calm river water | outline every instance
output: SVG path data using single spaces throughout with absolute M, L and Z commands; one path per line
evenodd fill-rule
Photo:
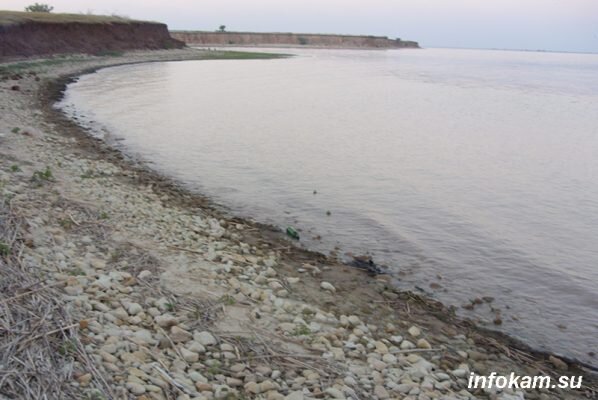
M 598 365 L 598 360 L 587 353 L 598 350 L 598 55 L 443 49 L 376 51 L 286 49 L 294 58 L 276 60 L 196 61 L 123 66 L 101 70 L 70 85 L 61 107 L 81 120 L 94 121 L 95 133 L 110 132 L 129 153 L 150 162 L 152 167 L 213 198 L 232 212 L 284 228 L 290 224 L 301 230 L 301 244 L 318 251 L 372 255 L 375 261 L 387 265 L 401 287 L 424 291 L 447 303 L 456 305 L 462 314 L 494 327 L 489 303 L 468 311 L 460 307 L 471 299 L 488 295 L 495 299 L 491 306 L 502 310 L 502 329 L 534 346 Z

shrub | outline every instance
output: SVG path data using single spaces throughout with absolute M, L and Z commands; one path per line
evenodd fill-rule
M 25 9 L 26 12 L 41 12 L 50 13 L 55 8 L 47 4 L 41 4 L 36 2 L 35 4 L 27 6 Z

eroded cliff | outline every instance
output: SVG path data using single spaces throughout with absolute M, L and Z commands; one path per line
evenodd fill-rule
M 138 49 L 151 49 L 182 48 L 184 44 L 170 36 L 166 25 L 161 23 L 129 20 L 125 18 L 63 14 L 5 12 L 0 12 L 0 58 L 13 57 L 23 57 L 54 54 L 77 53 L 97 54 L 105 52 Z
M 346 35 L 322 34 L 276 33 L 236 32 L 181 31 L 171 31 L 171 36 L 184 42 L 188 45 L 215 46 L 269 46 L 298 46 L 321 47 L 354 48 L 419 48 L 418 43 L 413 41 L 405 41 L 398 39 L 392 39 L 382 36 L 368 36 Z

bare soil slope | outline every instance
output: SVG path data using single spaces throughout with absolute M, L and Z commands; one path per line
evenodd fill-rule
M 163 49 L 184 47 L 184 43 L 171 38 L 166 25 L 161 23 L 130 20 L 118 17 L 100 16 L 92 16 L 71 14 L 29 13 L 0 11 L 0 58 L 17 57 L 27 57 L 41 55 L 76 53 L 100 54 L 106 52 L 139 49 Z

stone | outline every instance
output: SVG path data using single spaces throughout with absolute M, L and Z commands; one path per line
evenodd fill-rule
M 405 394 L 409 393 L 412 389 L 413 388 L 412 384 L 408 383 L 404 383 L 396 386 L 394 389 L 399 392 Z
M 145 387 L 142 384 L 134 382 L 127 382 L 126 387 L 132 394 L 137 395 L 141 395 L 145 393 L 146 391 Z
M 259 387 L 260 393 L 268 392 L 268 391 L 277 389 L 277 385 L 273 382 L 270 380 L 265 380 L 259 384 Z
M 550 356 L 549 357 L 549 362 L 555 366 L 558 370 L 565 371 L 569 368 L 568 367 L 567 363 L 566 363 L 560 359 L 552 355 Z
M 210 346 L 215 345 L 218 343 L 216 338 L 209 332 L 205 331 L 201 331 L 203 332 L 194 333 L 193 337 L 194 341 L 195 341 L 204 346 Z
M 190 351 L 200 354 L 202 354 L 206 352 L 206 350 L 204 346 L 198 342 L 194 340 L 187 343 L 186 348 Z
M 373 369 L 379 371 L 383 371 L 385 368 L 386 370 L 387 364 L 384 362 L 379 360 L 373 359 L 370 360 L 370 365 Z
M 147 279 L 151 277 L 152 276 L 152 272 L 147 270 L 143 270 L 138 274 L 138 278 L 141 279 Z
M 144 344 L 153 344 L 157 341 L 154 340 L 150 331 L 145 329 L 141 330 L 137 331 L 133 334 L 133 338 L 132 339 L 135 343 L 143 345 Z
M 143 309 L 141 305 L 137 303 L 130 303 L 127 308 L 127 310 L 128 314 L 133 316 L 138 314 L 143 311 Z
M 279 324 L 279 329 L 284 332 L 292 332 L 295 330 L 296 326 L 295 324 L 287 322 Z
M 414 326 L 411 326 L 408 331 L 408 332 L 411 336 L 415 338 L 421 335 L 421 331 L 418 327 Z
M 325 390 L 325 393 L 335 399 L 345 399 L 345 397 L 343 393 L 338 389 L 333 387 L 330 387 Z
M 375 351 L 380 354 L 387 354 L 388 352 L 389 351 L 387 346 L 381 341 L 376 341 L 374 344 L 376 349 Z
M 105 261 L 100 259 L 94 258 L 89 261 L 90 266 L 96 269 L 105 269 L 106 265 L 106 263 Z
M 416 348 L 415 344 L 407 340 L 403 340 L 401 343 L 400 348 L 402 350 L 407 350 Z
M 197 362 L 199 359 L 199 354 L 196 353 L 188 350 L 185 348 L 180 348 L 179 350 L 184 360 L 191 363 Z
M 457 368 L 459 369 L 456 369 L 451 372 L 453 376 L 457 377 L 458 378 L 463 378 L 467 376 L 468 372 L 467 370 L 462 368 Z
M 428 341 L 425 339 L 423 338 L 418 340 L 416 346 L 421 349 L 431 349 L 432 347 Z
M 175 343 L 179 343 L 186 342 L 192 339 L 192 337 L 193 337 L 191 333 L 177 326 L 173 326 L 170 331 L 169 335 L 171 340 Z
M 397 361 L 397 357 L 392 354 L 386 354 L 382 357 L 382 361 L 388 364 L 395 364 Z
M 253 394 L 259 394 L 260 392 L 260 387 L 258 383 L 256 382 L 249 382 L 244 385 L 245 392 L 246 391 Z
M 294 391 L 290 393 L 285 397 L 285 400 L 304 400 L 305 398 L 305 397 L 302 391 Z
M 390 397 L 388 391 L 381 385 L 376 385 L 374 388 L 374 395 L 378 397 L 378 399 L 387 399 Z
M 323 281 L 320 285 L 321 289 L 332 292 L 336 292 L 336 289 L 331 283 Z
M 201 392 L 208 391 L 212 391 L 213 388 L 212 385 L 206 382 L 196 382 L 195 385 L 196 389 Z
M 391 336 L 389 339 L 391 342 L 397 345 L 400 345 L 403 340 L 403 337 L 398 335 L 394 336 Z
M 92 378 L 92 375 L 89 373 L 87 373 L 77 378 L 77 380 L 81 386 L 85 387 L 85 386 L 89 385 L 90 382 Z
M 188 377 L 194 382 L 208 383 L 206 382 L 208 382 L 207 378 L 203 376 L 200 372 L 193 370 L 188 373 Z
M 177 318 L 172 315 L 168 314 L 162 314 L 164 315 L 159 315 L 154 318 L 154 320 L 158 326 L 167 328 L 178 324 Z

